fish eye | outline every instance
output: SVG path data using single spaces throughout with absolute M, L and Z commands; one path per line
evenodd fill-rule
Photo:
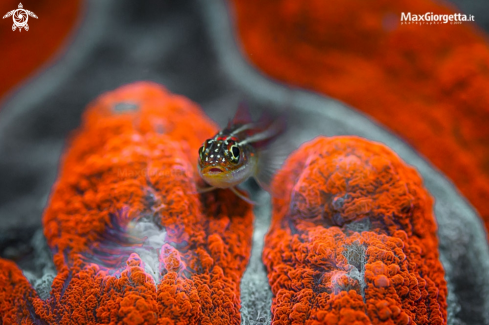
M 204 157 L 203 156 L 204 146 L 203 146 L 199 148 L 199 156 L 201 160 L 202 162 Z
M 237 163 L 239 162 L 240 154 L 240 150 L 237 145 L 232 145 L 230 149 L 232 156 L 231 161 L 235 162 L 233 163 Z

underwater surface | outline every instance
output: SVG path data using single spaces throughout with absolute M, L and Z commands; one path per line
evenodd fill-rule
M 470 24 L 447 26 L 400 26 L 391 16 L 403 10 L 453 12 L 459 10 L 427 1 L 389 3 L 376 0 L 375 5 L 355 9 L 353 3 L 301 6 L 291 1 L 249 2 L 177 1 L 139 3 L 128 1 L 87 1 L 83 7 L 64 9 L 67 17 L 79 16 L 77 25 L 70 17 L 62 28 L 60 39 L 76 26 L 64 53 L 8 96 L 0 110 L 0 294 L 2 324 L 304 324 L 489 324 L 489 249 L 484 225 L 487 169 L 487 94 L 487 36 Z M 198 179 L 194 166 L 200 145 L 228 121 L 242 98 L 249 102 L 254 116 L 267 109 L 277 114 L 287 112 L 288 128 L 283 140 L 291 154 L 273 182 L 279 196 L 272 198 L 251 181 L 243 187 L 258 204 L 253 207 L 226 189 L 196 195 Z M 462 11 L 475 10 L 477 2 L 466 2 Z M 486 27 L 483 15 L 474 12 L 479 26 Z M 40 17 L 49 9 L 31 8 Z

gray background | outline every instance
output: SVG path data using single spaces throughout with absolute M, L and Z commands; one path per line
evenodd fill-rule
M 290 149 L 317 135 L 355 134 L 387 144 L 421 172 L 429 189 L 436 198 L 435 210 L 439 226 L 440 248 L 451 292 L 449 313 L 451 324 L 489 324 L 489 254 L 484 232 L 475 212 L 444 177 L 402 141 L 354 110 L 336 101 L 307 92 L 287 88 L 271 82 L 247 65 L 237 50 L 229 20 L 222 2 L 216 0 L 202 1 L 178 0 L 165 1 L 91 0 L 87 5 L 83 25 L 74 33 L 67 50 L 30 80 L 13 92 L 0 108 L 0 256 L 16 261 L 41 291 L 48 292 L 50 280 L 38 282 L 48 273 L 52 279 L 53 270 L 49 254 L 40 235 L 42 212 L 56 176 L 60 155 L 70 132 L 78 126 L 83 108 L 99 94 L 136 80 L 151 80 L 165 85 L 170 91 L 187 96 L 198 103 L 222 126 L 232 114 L 239 99 L 247 99 L 256 110 L 266 106 L 277 110 L 286 105 L 291 107 L 288 137 Z M 271 294 L 260 258 L 263 241 L 269 222 L 269 208 L 266 194 L 257 192 L 255 199 L 264 203 L 257 208 L 252 259 L 242 281 L 243 324 L 269 323 Z M 489 5 L 489 1 L 456 1 L 463 11 L 475 15 L 477 23 L 487 31 L 489 25 Z

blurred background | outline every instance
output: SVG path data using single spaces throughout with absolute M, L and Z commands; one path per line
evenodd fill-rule
M 71 1 L 27 0 L 22 2 L 23 8 L 34 12 L 39 18 L 28 17 L 29 30 L 12 31 L 12 16 L 0 20 L 0 223 L 0 256 L 26 266 L 34 253 L 30 239 L 41 227 L 42 213 L 57 173 L 60 157 L 70 135 L 79 125 L 84 108 L 98 95 L 130 82 L 147 79 L 162 84 L 172 92 L 183 95 L 198 103 L 221 125 L 233 114 L 238 100 L 246 98 L 253 103 L 253 90 L 245 85 L 247 76 L 233 78 L 236 52 L 257 73 L 279 85 L 314 92 L 341 103 L 354 114 L 361 113 L 410 146 L 455 184 L 462 200 L 468 200 L 483 220 L 489 225 L 489 90 L 489 51 L 487 33 L 489 29 L 489 2 L 482 0 L 431 1 L 427 0 L 400 1 L 374 0 L 360 3 L 356 1 L 310 1 L 302 3 L 295 0 L 256 1 L 236 0 L 220 1 L 158 0 L 75 0 Z M 475 22 L 458 25 L 400 25 L 400 12 L 425 13 L 467 13 L 475 16 Z M 3 0 L 0 4 L 2 16 L 19 6 L 18 0 Z M 220 33 L 233 36 L 233 43 L 221 42 Z M 318 132 L 334 136 L 335 129 L 323 130 L 317 124 Z M 226 7 L 227 12 L 215 11 L 217 1 Z M 288 94 L 279 95 L 286 106 Z

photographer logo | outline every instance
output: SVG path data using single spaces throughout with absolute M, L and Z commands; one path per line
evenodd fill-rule
M 429 12 L 421 15 L 416 14 L 412 14 L 411 12 L 406 13 L 402 12 L 401 15 L 401 25 L 406 24 L 432 25 L 443 24 L 461 24 L 464 22 L 474 22 L 475 20 L 474 15 L 467 15 L 459 13 L 451 14 L 452 15 L 444 14 L 433 14 L 433 12 Z
M 18 29 L 20 33 L 23 27 L 27 32 L 29 29 L 29 27 L 27 23 L 28 21 L 28 17 L 30 16 L 37 19 L 39 17 L 32 12 L 28 10 L 23 9 L 23 5 L 19 2 L 18 8 L 9 12 L 3 16 L 3 19 L 7 18 L 11 16 L 13 17 L 13 22 L 12 29 L 14 32 L 17 28 Z

